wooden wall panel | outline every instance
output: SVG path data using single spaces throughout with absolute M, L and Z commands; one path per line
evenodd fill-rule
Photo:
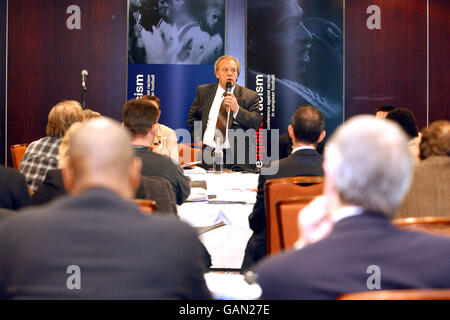
M 372 113 L 377 106 L 384 105 L 391 105 L 410 108 L 416 116 L 419 127 L 426 125 L 426 111 L 427 37 L 427 19 L 426 15 L 427 1 L 421 0 L 346 0 L 345 27 L 346 54 L 345 63 L 345 118 L 358 114 L 365 113 Z M 365 10 L 371 5 L 378 5 L 381 10 L 381 30 L 369 30 L 366 26 L 366 21 L 369 16 Z
M 17 0 L 9 2 L 9 31 L 8 88 L 8 144 L 30 142 L 45 135 L 45 129 L 48 113 L 52 106 L 64 99 L 73 99 L 81 101 L 81 70 L 88 70 L 86 107 L 96 110 L 105 115 L 119 120 L 121 107 L 126 99 L 127 27 L 127 0 L 77 0 L 73 1 L 63 0 L 50 0 L 40 1 Z M 65 12 L 69 5 L 78 5 L 81 10 L 81 30 L 69 30 L 66 26 L 66 20 L 70 15 Z
M 430 38 L 429 42 L 430 62 L 430 80 L 429 101 L 430 99 L 429 118 L 430 122 L 441 119 L 445 119 L 450 120 L 449 101 L 450 103 L 450 52 L 449 47 L 450 31 L 449 27 L 450 15 L 450 2 L 447 0 L 430 0 L 429 11 L 429 20 Z
M 0 164 L 5 164 L 5 137 L 6 139 L 5 125 L 6 89 L 5 91 L 6 81 L 6 6 L 6 0 L 0 0 Z

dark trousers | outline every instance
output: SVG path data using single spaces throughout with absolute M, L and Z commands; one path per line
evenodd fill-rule
M 265 229 L 260 233 L 253 233 L 248 242 L 245 251 L 243 262 L 241 268 L 241 273 L 245 274 L 244 273 L 252 269 L 256 264 L 256 263 L 266 256 L 266 239 Z
M 223 149 L 224 163 L 224 168 L 233 170 L 234 171 L 256 171 L 256 159 L 250 159 L 249 151 L 249 147 L 247 141 L 244 149 L 236 143 L 233 144 L 233 150 L 229 149 Z M 204 144 L 201 154 L 199 153 L 197 160 L 202 160 L 201 164 L 199 166 L 207 170 L 213 167 L 212 163 L 214 148 Z M 238 157 L 238 152 L 243 151 L 241 150 L 245 150 L 245 162 L 239 161 L 242 159 Z M 207 160 L 207 156 L 211 160 L 209 164 Z

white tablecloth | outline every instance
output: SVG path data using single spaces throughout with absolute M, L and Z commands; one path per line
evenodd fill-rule
M 218 174 L 211 173 L 199 174 L 186 174 L 193 181 L 205 181 L 208 189 L 197 188 L 193 188 L 187 202 L 178 207 L 178 213 L 181 219 L 195 227 L 199 227 L 210 226 L 222 222 L 228 225 L 249 229 L 248 220 L 248 216 L 251 212 L 256 199 L 256 194 L 258 179 L 258 174 L 242 173 L 236 173 L 235 172 Z M 189 202 L 190 199 L 198 199 L 198 202 Z M 235 201 L 243 203 L 226 203 Z M 216 204 L 215 202 L 221 202 Z M 210 198 L 210 200 L 205 199 Z
M 226 225 L 201 234 L 200 238 L 211 255 L 213 268 L 240 269 L 247 241 L 252 233 L 248 223 L 248 216 L 251 212 L 256 199 L 256 194 L 258 179 L 258 174 L 232 172 L 219 174 L 209 173 L 189 173 L 185 171 L 186 175 L 190 177 L 191 181 L 205 181 L 207 189 L 192 188 L 190 199 L 203 199 L 203 201 L 193 202 L 186 202 L 178 207 L 178 214 L 182 220 L 195 227 L 202 227 L 211 226 L 221 222 Z M 226 201 L 243 202 L 230 204 Z M 222 201 L 215 205 L 214 201 Z

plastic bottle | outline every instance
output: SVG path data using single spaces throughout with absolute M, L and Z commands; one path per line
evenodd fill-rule
M 160 154 L 170 156 L 169 149 L 168 151 L 167 144 L 167 137 L 165 136 L 161 139 L 163 139 L 162 143 L 162 147 L 160 153 Z
M 213 171 L 218 174 L 223 172 L 223 167 L 224 163 L 223 158 L 223 152 L 221 143 L 220 138 L 216 138 L 216 148 L 214 149 L 213 166 Z

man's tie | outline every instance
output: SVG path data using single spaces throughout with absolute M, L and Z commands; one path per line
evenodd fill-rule
M 226 138 L 227 120 L 228 114 L 226 110 L 227 108 L 223 100 L 219 111 L 219 112 L 216 124 L 216 129 L 215 138 L 220 137 L 223 144 Z M 221 131 L 222 136 L 221 137 L 217 134 L 217 130 Z

